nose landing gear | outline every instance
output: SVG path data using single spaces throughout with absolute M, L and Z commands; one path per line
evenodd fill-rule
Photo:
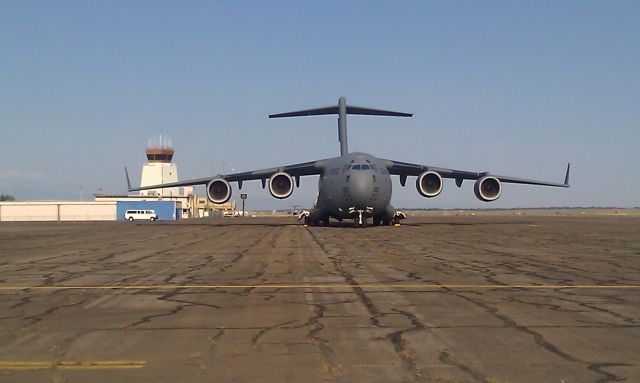
M 367 227 L 367 218 L 372 216 L 373 210 L 372 206 L 365 209 L 356 209 L 354 206 L 348 209 L 350 215 L 354 216 L 354 227 L 358 227 L 363 228 Z
M 354 227 L 359 227 L 363 228 L 367 227 L 367 221 L 366 217 L 363 217 L 362 211 L 359 211 L 357 216 L 358 217 L 354 218 Z

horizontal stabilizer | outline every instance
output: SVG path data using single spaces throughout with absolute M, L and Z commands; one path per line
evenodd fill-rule
M 338 101 L 338 105 L 319 108 L 310 109 L 274 114 L 269 115 L 269 118 L 300 117 L 305 116 L 332 115 L 338 115 L 338 136 L 340 144 L 340 152 L 342 156 L 348 154 L 346 117 L 350 114 L 355 115 L 386 116 L 399 117 L 412 117 L 412 114 L 399 112 L 376 109 L 347 105 L 345 97 L 340 97 Z
M 398 112 L 368 108 L 353 106 L 347 106 L 346 110 L 347 114 L 356 115 L 384 116 L 403 117 L 412 117 L 413 114 L 409 113 Z
M 304 116 L 331 115 L 335 115 L 339 114 L 339 106 L 330 106 L 328 107 L 296 111 L 269 115 L 269 118 L 299 117 Z M 412 117 L 412 114 L 408 113 L 399 112 L 376 109 L 346 105 L 346 114 L 357 115 L 385 116 L 402 117 Z
M 308 116 L 325 115 L 338 114 L 339 112 L 338 106 L 330 106 L 328 107 L 319 108 L 313 109 L 303 110 L 269 115 L 269 118 L 276 118 L 293 117 Z

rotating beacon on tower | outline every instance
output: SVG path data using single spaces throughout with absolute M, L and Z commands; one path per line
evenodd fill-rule
M 160 135 L 149 138 L 147 149 L 145 150 L 147 161 L 143 166 L 140 187 L 174 182 L 178 181 L 177 169 L 176 165 L 172 162 L 173 156 L 175 152 L 172 148 L 171 138 Z M 155 189 L 140 191 L 140 195 L 169 197 L 174 196 L 179 196 L 180 192 L 178 187 L 172 188 Z

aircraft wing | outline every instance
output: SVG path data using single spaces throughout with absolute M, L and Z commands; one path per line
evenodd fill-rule
M 286 172 L 296 179 L 297 184 L 300 176 L 317 175 L 321 173 L 325 160 L 319 160 L 283 166 L 245 172 L 222 175 L 222 174 L 214 176 L 203 178 L 182 181 L 134 188 L 131 185 L 126 168 L 128 188 L 129 192 L 135 191 L 176 187 L 202 185 L 208 184 L 211 180 L 218 179 L 224 179 L 229 182 L 237 182 L 241 189 L 243 181 L 258 180 L 262 180 L 263 184 L 272 175 L 277 172 Z
M 543 181 L 496 175 L 485 172 L 474 172 L 423 165 L 389 160 L 384 160 L 388 169 L 390 174 L 396 175 L 400 175 L 401 184 L 404 186 L 407 176 L 417 176 L 426 171 L 433 171 L 439 173 L 441 177 L 455 179 L 458 186 L 461 186 L 463 180 L 476 180 L 482 177 L 489 175 L 498 179 L 502 182 L 507 183 L 524 184 L 545 186 L 562 187 L 569 188 L 569 178 L 570 164 L 567 166 L 564 183 L 560 183 Z

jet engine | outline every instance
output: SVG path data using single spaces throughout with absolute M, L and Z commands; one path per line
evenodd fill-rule
M 441 176 L 436 172 L 430 171 L 426 171 L 420 174 L 416 180 L 416 187 L 420 195 L 430 198 L 439 195 L 442 190 L 443 186 L 443 181 Z
M 488 202 L 496 200 L 500 196 L 501 192 L 501 185 L 500 181 L 496 178 L 492 176 L 485 176 L 478 179 L 475 183 L 474 188 L 474 192 L 477 198 L 483 201 Z
M 231 198 L 232 190 L 229 182 L 222 178 L 218 178 L 210 181 L 207 185 L 207 195 L 210 201 L 214 203 L 219 204 L 226 203 Z
M 272 175 L 269 180 L 269 190 L 272 196 L 279 199 L 283 199 L 288 198 L 292 194 L 294 186 L 294 181 L 292 177 L 287 173 L 283 172 L 279 172 Z

